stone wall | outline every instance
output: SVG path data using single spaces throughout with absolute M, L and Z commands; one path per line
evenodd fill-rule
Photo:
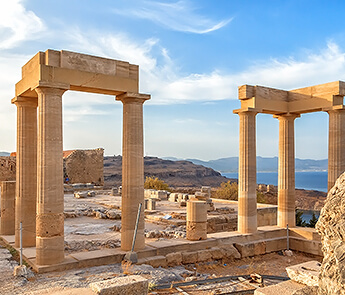
M 273 207 L 266 207 L 262 208 L 258 207 L 257 210 L 257 222 L 258 226 L 264 226 L 277 225 L 277 207 L 275 206 Z
M 64 151 L 64 159 L 63 163 L 64 167 L 64 176 L 65 180 L 68 176 L 69 183 L 93 183 L 97 185 L 104 185 L 103 164 L 103 156 L 104 150 L 101 148 L 91 150 L 80 150 Z
M 16 159 L 15 157 L 3 156 L 4 157 L 0 157 L 0 181 L 9 181 L 16 180 Z

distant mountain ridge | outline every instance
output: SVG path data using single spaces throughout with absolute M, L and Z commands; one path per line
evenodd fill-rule
M 202 165 L 213 169 L 220 172 L 225 173 L 238 172 L 238 157 L 230 157 L 226 158 L 222 158 L 214 160 L 206 161 L 201 160 L 197 159 L 186 159 L 186 161 L 189 161 L 197 165 Z M 327 171 L 328 167 L 328 159 L 319 160 L 305 159 L 301 159 L 295 158 L 295 171 Z M 257 156 L 257 172 L 278 172 L 278 157 L 265 157 Z M 177 161 L 179 159 L 172 157 L 166 157 L 166 159 Z
M 6 156 L 10 156 L 10 153 L 6 152 L 0 152 L 0 156 L 2 157 Z

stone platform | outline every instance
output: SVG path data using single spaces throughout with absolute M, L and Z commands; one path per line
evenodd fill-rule
M 138 259 L 142 261 L 152 261 L 159 258 L 161 261 L 168 254 L 176 252 L 189 252 L 210 249 L 213 247 L 220 247 L 226 244 L 233 244 L 240 253 L 242 257 L 252 256 L 274 252 L 286 249 L 286 230 L 276 226 L 259 227 L 257 233 L 253 234 L 240 234 L 238 231 L 207 234 L 207 240 L 195 241 L 190 241 L 183 239 L 172 239 L 160 240 L 146 239 L 146 245 L 145 249 L 138 251 Z M 102 265 L 117 263 L 121 263 L 126 253 L 119 248 L 79 252 L 66 255 L 63 262 L 55 265 L 37 265 L 36 260 L 36 248 L 23 248 L 24 260 L 38 273 L 42 273 Z M 321 256 L 320 242 L 310 239 L 303 238 L 303 234 L 310 238 L 314 236 L 308 232 L 304 233 L 303 228 L 296 228 L 300 235 L 297 237 L 290 237 L 290 249 Z M 14 248 L 14 236 L 1 236 L 3 240 Z M 298 239 L 299 243 L 295 243 L 296 247 L 292 247 L 294 239 Z M 290 229 L 290 236 L 294 229 Z M 302 246 L 302 248 L 297 247 Z

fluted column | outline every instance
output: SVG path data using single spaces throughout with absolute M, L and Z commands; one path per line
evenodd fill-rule
M 0 206 L 1 210 L 0 227 L 0 235 L 13 235 L 15 232 L 15 199 L 16 181 L 2 181 L 0 184 L 1 185 L 0 196 Z
M 279 121 L 279 150 L 278 173 L 278 214 L 277 225 L 285 228 L 287 224 L 291 227 L 295 227 L 295 156 L 294 149 L 295 151 L 294 138 L 294 121 L 299 115 L 287 115 L 276 116 Z
M 36 244 L 36 213 L 37 179 L 37 98 L 25 97 L 16 97 L 12 102 L 17 106 L 17 141 L 16 164 L 16 196 L 15 219 L 15 246 L 20 247 L 20 222 L 22 222 L 22 242 L 23 247 L 34 247 Z
M 131 249 L 139 203 L 143 204 L 139 222 L 135 245 L 135 250 L 143 249 L 145 246 L 144 225 L 144 162 L 143 157 L 144 153 L 143 144 L 143 102 L 151 97 L 150 96 L 136 93 L 125 93 L 116 97 L 116 99 L 122 101 L 123 105 L 123 141 L 122 164 L 122 214 L 121 223 L 122 227 L 121 232 L 121 249 L 127 251 Z
M 345 169 L 345 109 L 339 109 L 337 110 L 328 110 L 329 118 L 329 131 L 328 154 L 328 191 L 332 188 L 335 182 L 340 175 Z
M 238 189 L 238 231 L 241 233 L 255 233 L 257 230 L 257 207 L 256 184 L 256 111 L 240 111 L 238 114 L 240 118 L 239 147 L 239 166 Z
M 36 230 L 36 263 L 39 265 L 47 265 L 59 263 L 64 260 L 64 213 L 63 170 L 63 153 L 62 130 L 62 95 L 66 89 L 62 89 L 45 87 L 40 87 L 35 89 L 38 95 L 38 147 L 37 176 L 38 180 L 37 185 L 37 207 Z

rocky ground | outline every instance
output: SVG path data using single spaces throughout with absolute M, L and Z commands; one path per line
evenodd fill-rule
M 148 265 L 114 264 L 103 266 L 86 268 L 60 272 L 55 272 L 44 274 L 36 274 L 29 270 L 27 277 L 13 277 L 13 268 L 18 264 L 12 257 L 8 250 L 0 245 L 0 294 L 6 295 L 21 294 L 82 294 L 87 290 L 90 283 L 132 274 L 137 274 L 141 275 L 149 280 L 149 287 L 152 289 L 150 294 L 181 294 L 179 290 L 184 290 L 191 294 L 218 294 L 226 290 L 240 290 L 254 288 L 247 282 L 242 282 L 237 279 L 227 280 L 223 282 L 211 282 L 217 278 L 221 278 L 228 276 L 244 277 L 253 273 L 257 273 L 263 275 L 271 275 L 287 277 L 285 267 L 311 260 L 315 260 L 314 257 L 305 255 L 297 252 L 291 257 L 284 256 L 280 253 L 274 253 L 243 259 L 227 261 L 214 261 L 196 264 L 190 264 L 181 266 L 166 268 L 154 268 Z M 199 285 L 181 286 L 177 287 L 171 286 L 172 283 L 179 282 L 195 282 L 199 280 L 203 282 Z M 269 279 L 264 284 L 268 285 L 280 282 Z M 165 288 L 159 289 L 162 284 Z

